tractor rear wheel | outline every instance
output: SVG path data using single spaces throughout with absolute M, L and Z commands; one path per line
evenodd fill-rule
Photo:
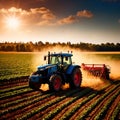
M 82 74 L 79 68 L 75 68 L 72 73 L 71 76 L 70 83 L 70 87 L 73 88 L 79 88 L 81 84 L 82 80 Z
M 60 75 L 55 74 L 51 76 L 49 85 L 49 89 L 53 91 L 59 91 L 61 89 L 62 83 L 62 79 Z

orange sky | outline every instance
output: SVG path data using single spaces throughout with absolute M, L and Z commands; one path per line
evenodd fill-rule
M 53 42 L 67 42 L 69 41 L 73 43 L 85 42 L 94 43 L 100 43 L 111 42 L 115 43 L 119 42 L 120 36 L 120 14 L 118 14 L 119 8 L 120 10 L 120 5 L 119 1 L 106 0 L 106 2 L 101 0 L 100 1 L 96 0 L 93 2 L 87 2 L 76 0 L 73 2 L 72 0 L 68 0 L 64 1 L 63 0 L 56 2 L 55 0 L 51 0 L 51 2 L 47 0 L 37 0 L 25 1 L 21 0 L 17 1 L 11 0 L 12 1 L 6 0 L 7 1 L 0 0 L 0 27 L 0 42 L 8 41 L 11 42 L 26 42 L 30 41 L 34 42 L 39 41 L 48 42 L 46 41 Z

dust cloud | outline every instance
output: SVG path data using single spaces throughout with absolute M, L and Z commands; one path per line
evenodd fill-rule
M 57 52 L 55 53 L 65 52 L 69 52 L 67 51 L 71 52 L 72 50 L 73 56 L 72 58 L 73 64 L 77 64 L 81 66 L 82 63 L 89 64 L 104 64 L 109 66 L 110 68 L 110 78 L 114 80 L 120 80 L 120 75 L 119 71 L 120 63 L 120 58 L 119 60 L 113 59 L 110 58 L 109 55 L 106 56 L 106 54 L 111 54 L 109 51 L 109 53 L 107 52 L 108 53 L 102 52 L 91 52 L 83 51 L 79 49 L 73 49 L 69 47 L 62 47 L 58 45 L 59 46 L 56 46 L 52 48 L 48 47 L 44 49 L 40 52 L 35 52 L 34 54 L 33 61 L 35 62 L 33 62 L 36 69 L 36 66 L 41 65 L 43 65 L 47 63 L 45 62 L 43 57 L 48 54 L 48 50 L 49 51 L 52 53 Z M 97 77 L 98 78 L 89 75 L 81 69 L 83 78 L 82 81 L 82 86 L 87 86 L 97 88 L 99 85 L 99 88 L 103 87 L 105 85 L 109 83 L 105 80 L 101 80 L 101 79 Z M 43 88 L 45 87 L 45 89 L 48 88 L 44 86 Z M 119 55 L 120 53 L 118 52 L 117 54 Z M 66 87 L 67 86 L 63 87 L 66 88 Z M 111 53 L 113 54 L 115 53 Z M 102 55 L 104 56 L 101 56 Z

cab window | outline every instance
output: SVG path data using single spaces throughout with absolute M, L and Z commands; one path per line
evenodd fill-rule
M 68 64 L 72 64 L 71 57 L 63 57 L 63 64 L 70 65 Z

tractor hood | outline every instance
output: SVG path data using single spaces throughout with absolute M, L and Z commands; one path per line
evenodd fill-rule
M 42 66 L 38 66 L 38 73 L 42 74 L 44 76 L 50 76 L 52 74 L 57 72 L 57 65 L 49 64 Z
M 47 83 L 46 80 L 48 80 L 48 79 L 51 75 L 57 71 L 57 66 L 55 65 L 48 64 L 43 66 L 38 66 L 37 70 L 38 68 L 38 70 L 32 74 L 29 78 L 30 83 L 31 82 L 38 83 Z
M 51 68 L 51 67 L 55 67 L 57 65 L 48 64 L 47 65 L 41 66 L 39 66 L 37 67 L 38 71 L 39 71 Z

